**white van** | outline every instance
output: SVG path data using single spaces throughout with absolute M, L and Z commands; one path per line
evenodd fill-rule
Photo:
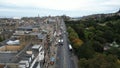
M 72 51 L 72 47 L 70 43 L 68 46 L 68 47 L 70 51 Z

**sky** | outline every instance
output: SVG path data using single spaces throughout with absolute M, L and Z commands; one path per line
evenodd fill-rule
M 54 16 L 61 15 L 65 15 L 73 17 L 79 17 L 93 14 L 110 13 L 117 12 L 120 8 L 120 0 L 0 0 L 0 17 L 23 17 L 38 16 L 39 13 L 39 16 L 50 16 L 48 15 Z

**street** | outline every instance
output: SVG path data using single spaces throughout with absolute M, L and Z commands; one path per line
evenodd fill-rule
M 62 21 L 61 24 L 61 26 L 64 28 L 60 31 L 62 32 L 63 46 L 58 46 L 57 54 L 56 67 L 57 68 L 75 68 L 75 64 L 74 63 L 72 55 L 73 57 L 73 55 L 71 51 L 69 51 L 68 46 L 69 42 L 68 44 L 68 39 L 66 33 L 64 33 L 64 30 L 66 32 L 66 27 L 64 21 Z

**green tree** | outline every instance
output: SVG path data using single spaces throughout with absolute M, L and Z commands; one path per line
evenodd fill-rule
M 68 27 L 67 32 L 68 30 L 70 42 L 72 43 L 73 48 L 75 48 L 75 50 L 79 48 L 83 43 L 84 42 L 80 39 L 79 38 L 78 34 L 77 33 L 72 27 Z
M 95 52 L 91 45 L 92 45 L 91 42 L 86 42 L 88 43 L 84 43 L 78 50 L 77 54 L 79 58 L 87 58 L 85 59 L 93 58 L 93 57 L 95 53 Z
M 95 51 L 101 53 L 103 53 L 103 47 L 101 43 L 97 41 L 94 41 L 92 46 Z
M 84 59 L 80 59 L 79 64 L 79 68 L 118 68 L 117 59 L 117 57 L 112 55 L 107 55 L 109 56 L 102 54 L 97 54 L 93 57 L 95 58 L 87 59 L 89 60 L 82 58 Z
M 106 30 L 103 35 L 104 38 L 107 39 L 108 42 L 110 42 L 114 41 L 114 33 L 112 31 L 108 30 Z

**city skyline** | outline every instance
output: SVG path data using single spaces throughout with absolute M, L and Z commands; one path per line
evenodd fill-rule
M 49 0 L 24 0 L 26 1 L 22 0 L 1 0 L 0 3 L 0 17 L 21 17 L 28 16 L 26 17 L 33 16 L 37 16 L 39 13 L 39 16 L 50 16 L 48 15 L 54 16 L 61 15 L 65 15 L 73 17 L 77 17 L 89 15 L 94 14 L 106 13 L 110 13 L 117 12 L 119 10 L 120 6 L 120 0 L 83 0 L 85 1 L 81 0 L 51 0 L 53 1 Z

